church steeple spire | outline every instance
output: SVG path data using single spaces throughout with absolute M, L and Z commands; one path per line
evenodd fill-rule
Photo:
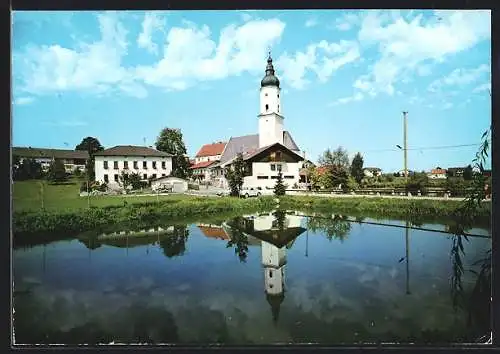
M 267 64 L 265 72 L 265 76 L 262 80 L 261 83 L 261 87 L 270 86 L 275 86 L 279 88 L 280 83 L 278 78 L 275 76 L 275 72 L 271 55 L 271 51 L 269 51 L 268 54 Z

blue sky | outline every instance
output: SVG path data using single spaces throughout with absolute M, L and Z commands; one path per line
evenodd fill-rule
M 298 145 L 314 162 L 325 148 L 344 146 L 352 156 L 358 151 L 364 155 L 365 166 L 377 166 L 388 172 L 402 169 L 403 155 L 394 148 L 403 141 L 402 110 L 408 111 L 409 168 L 415 170 L 457 166 L 470 163 L 478 146 L 454 148 L 418 149 L 479 143 L 482 132 L 489 127 L 491 119 L 490 78 L 491 36 L 490 11 L 310 11 L 42 12 L 14 12 L 12 43 L 13 49 L 13 145 L 60 148 L 75 147 L 85 136 L 95 136 L 106 147 L 123 144 L 152 145 L 163 127 L 181 128 L 191 157 L 203 144 L 257 132 L 259 83 L 264 74 L 267 51 L 271 48 L 276 70 L 282 85 L 282 110 L 285 117 L 285 128 L 291 132 Z

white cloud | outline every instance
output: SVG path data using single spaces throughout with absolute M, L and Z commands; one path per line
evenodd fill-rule
M 483 74 L 490 72 L 490 66 L 483 64 L 478 67 L 473 69 L 465 68 L 460 68 L 453 70 L 448 76 L 434 81 L 429 85 L 428 90 L 434 93 L 440 91 L 444 87 L 462 87 L 472 83 L 476 82 L 480 79 Z
M 337 105 L 345 104 L 353 102 L 360 101 L 364 98 L 363 94 L 359 92 L 357 92 L 352 96 L 341 98 L 338 99 L 330 104 L 334 106 Z
M 480 85 L 473 89 L 473 92 L 476 93 L 480 93 L 486 91 L 491 92 L 491 82 L 487 82 Z
M 316 18 L 310 18 L 305 22 L 304 26 L 308 28 L 310 28 L 314 27 L 318 25 L 318 22 Z
M 283 78 L 290 86 L 297 89 L 304 89 L 310 81 L 304 78 L 308 71 L 315 73 L 318 79 L 323 82 L 329 79 L 334 72 L 342 67 L 359 59 L 360 55 L 359 49 L 356 42 L 348 41 L 343 40 L 337 43 L 331 43 L 324 40 L 317 43 L 310 44 L 304 52 L 298 50 L 293 56 L 286 53 L 281 56 L 277 62 L 278 68 L 283 71 Z
M 256 20 L 247 22 L 241 26 L 229 25 L 222 30 L 219 37 L 218 43 L 211 39 L 211 32 L 208 26 L 199 26 L 189 23 L 187 27 L 175 27 L 170 30 L 167 36 L 167 42 L 164 49 L 164 57 L 158 62 L 152 66 L 141 66 L 136 69 L 135 76 L 148 84 L 169 89 L 184 89 L 192 85 L 197 81 L 222 79 L 230 75 L 237 75 L 244 72 L 257 73 L 263 70 L 263 63 L 268 47 L 278 42 L 286 25 L 278 19 Z
M 155 31 L 159 31 L 163 32 L 163 29 L 165 25 L 165 21 L 164 17 L 154 12 L 149 12 L 145 14 L 142 24 L 142 31 L 139 35 L 137 39 L 137 43 L 139 47 L 147 50 L 152 53 L 157 54 L 158 50 L 158 45 L 152 41 L 152 35 Z
M 133 80 L 126 68 L 122 67 L 122 58 L 127 52 L 126 30 L 120 22 L 117 14 L 108 12 L 97 16 L 101 34 L 100 40 L 92 43 L 80 43 L 73 49 L 64 48 L 59 45 L 41 46 L 31 46 L 23 53 L 14 53 L 14 67 L 16 71 L 18 81 L 16 85 L 20 91 L 36 95 L 74 90 L 88 91 L 97 94 L 112 90 L 121 90 L 120 86 L 125 82 L 129 83 Z
M 33 103 L 35 99 L 34 98 L 29 96 L 24 96 L 26 97 L 21 97 L 17 98 L 14 102 L 15 105 L 27 105 Z
M 356 13 L 348 13 L 341 17 L 336 19 L 335 24 L 336 29 L 342 31 L 348 31 L 360 24 L 360 13 L 358 12 Z
M 363 83 L 363 90 L 369 92 L 374 95 L 382 92 L 390 95 L 394 94 L 394 85 L 417 70 L 419 74 L 426 73 L 421 66 L 423 62 L 442 62 L 450 55 L 470 49 L 481 41 L 491 37 L 490 11 L 471 10 L 467 11 L 450 11 L 436 11 L 435 13 L 441 20 L 424 20 L 422 14 L 410 19 L 405 19 L 396 11 L 385 13 L 374 11 L 367 12 L 362 19 L 358 38 L 365 48 L 376 46 L 380 54 L 380 58 L 375 63 L 371 72 L 358 80 L 358 84 Z

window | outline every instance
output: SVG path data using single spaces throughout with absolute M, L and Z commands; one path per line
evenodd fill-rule
M 138 169 L 138 162 L 137 161 L 133 161 L 133 167 L 134 169 Z
M 269 106 L 267 103 L 265 106 L 265 110 L 268 111 L 269 107 Z
M 271 171 L 276 171 L 276 165 L 275 164 L 271 164 L 270 167 L 271 167 Z
M 281 161 L 282 157 L 282 152 L 280 151 L 276 151 L 275 154 L 275 161 Z
M 257 179 L 268 179 L 268 176 L 257 176 Z
M 278 106 L 278 113 L 279 111 L 279 104 Z
M 156 161 L 152 161 L 152 168 L 155 169 L 156 169 Z
M 167 174 L 162 174 L 162 177 L 165 177 L 166 175 Z
M 156 179 L 157 175 L 156 174 L 152 174 L 151 178 L 154 179 Z
M 273 277 L 273 273 L 272 270 L 269 270 L 269 277 L 272 278 Z
M 268 95 L 268 93 L 265 93 L 266 98 Z
M 277 95 L 278 99 L 279 97 L 279 92 Z
M 166 161 L 162 161 L 162 169 L 166 169 Z
M 107 183 L 109 182 L 109 179 L 107 174 L 104 174 L 104 182 Z
M 282 171 L 282 165 L 281 164 L 277 164 L 276 166 L 278 171 Z
M 294 177 L 295 176 L 288 175 L 283 177 L 286 179 L 293 179 Z
M 114 169 L 117 170 L 118 168 L 118 161 L 114 161 Z
M 114 174 L 114 181 L 117 182 L 118 182 L 119 178 L 119 175 L 118 174 Z
M 124 161 L 123 165 L 124 163 L 124 169 L 128 169 L 128 161 Z
M 108 161 L 104 161 L 103 163 L 104 167 L 104 169 L 108 169 Z
M 271 179 L 277 179 L 277 176 L 271 176 Z
M 147 169 L 147 161 L 143 161 L 143 169 Z
M 147 174 L 143 174 L 143 179 L 146 180 L 147 180 Z

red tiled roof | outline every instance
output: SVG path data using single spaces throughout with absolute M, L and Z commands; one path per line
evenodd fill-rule
M 217 142 L 219 143 L 207 144 L 203 145 L 197 154 L 196 157 L 203 157 L 221 155 L 226 145 L 226 142 Z
M 446 170 L 442 169 L 432 169 L 431 172 L 431 174 L 446 174 Z
M 206 237 L 214 238 L 224 240 L 230 240 L 230 238 L 226 233 L 223 228 L 219 227 L 199 226 L 198 227 Z
M 197 164 L 192 165 L 190 168 L 193 169 L 203 168 L 207 167 L 216 162 L 217 161 L 204 161 Z

